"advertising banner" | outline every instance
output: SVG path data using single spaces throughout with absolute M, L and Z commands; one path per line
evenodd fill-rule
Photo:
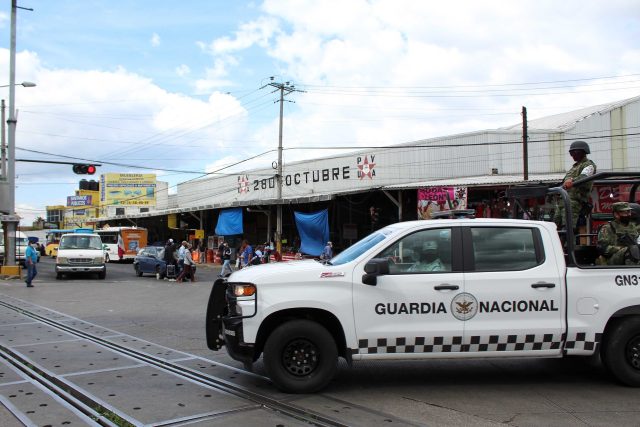
M 448 210 L 466 209 L 467 203 L 467 187 L 430 187 L 428 188 L 418 189 L 417 203 L 418 219 L 431 219 L 433 213 Z
M 595 185 L 592 190 L 591 197 L 593 208 L 592 213 L 612 213 L 612 204 L 621 201 L 625 201 L 629 200 L 629 195 L 631 187 L 631 184 L 618 184 L 614 185 Z
M 87 206 L 91 206 L 92 204 L 92 196 L 90 195 L 82 195 L 78 196 L 68 196 L 67 199 L 67 206 L 70 207 Z
M 101 202 L 105 205 L 126 205 L 149 206 L 155 206 L 156 202 L 156 174 L 143 174 L 109 173 L 101 176 L 100 190 L 101 194 Z

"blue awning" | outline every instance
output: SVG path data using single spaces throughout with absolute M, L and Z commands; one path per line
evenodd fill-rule
M 242 208 L 235 208 L 231 209 L 225 209 L 220 212 L 215 230 L 216 235 L 222 236 L 239 235 L 243 234 L 243 215 Z
M 319 256 L 323 251 L 324 247 L 329 240 L 328 209 L 312 213 L 308 213 L 294 212 L 295 219 L 301 243 L 300 252 L 308 255 Z

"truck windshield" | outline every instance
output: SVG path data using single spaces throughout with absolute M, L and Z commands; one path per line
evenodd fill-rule
M 99 250 L 102 249 L 102 242 L 99 236 L 79 235 L 70 235 L 66 236 L 63 236 L 60 242 L 59 249 L 95 249 Z
M 387 230 L 380 230 L 369 235 L 348 248 L 330 260 L 331 265 L 340 265 L 352 261 L 386 238 L 391 232 Z

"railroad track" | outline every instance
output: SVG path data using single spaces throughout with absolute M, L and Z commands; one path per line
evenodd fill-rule
M 259 419 L 265 420 L 263 413 L 275 420 L 282 419 L 286 421 L 283 425 L 350 426 L 333 418 L 252 390 L 247 387 L 178 363 L 118 343 L 104 334 L 91 333 L 69 324 L 68 318 L 55 319 L 48 315 L 39 314 L 36 306 L 24 305 L 19 299 L 12 303 L 0 299 L 0 308 L 13 311 L 33 323 L 17 323 L 13 330 L 38 328 L 42 332 L 48 332 L 48 337 L 57 336 L 49 344 L 58 349 L 62 346 L 91 348 L 94 353 L 104 353 L 86 342 L 108 351 L 108 356 L 113 360 L 126 362 L 124 366 L 107 369 L 100 369 L 57 375 L 49 368 L 45 368 L 26 355 L 30 348 L 27 344 L 7 345 L 3 338 L 5 334 L 0 335 L 0 356 L 6 361 L 36 382 L 59 400 L 63 400 L 79 414 L 84 415 L 86 423 L 105 426 L 158 425 L 177 425 L 205 419 L 215 420 L 223 416 L 237 415 L 245 411 L 254 411 Z M 141 370 L 145 371 L 145 378 L 158 377 L 158 373 L 147 373 L 161 370 L 163 377 L 170 377 L 173 382 L 184 381 L 176 385 L 189 385 L 206 389 L 214 389 L 220 392 L 217 399 L 233 397 L 230 408 L 216 411 L 201 411 L 189 417 L 180 414 L 160 420 L 141 419 L 135 415 L 135 410 L 120 409 L 117 404 L 88 391 L 83 384 L 94 385 L 100 381 L 100 376 L 112 375 L 102 381 L 120 391 L 122 386 L 117 383 L 123 376 L 110 373 L 135 372 L 139 379 Z M 149 391 L 144 384 L 140 384 L 140 394 Z M 161 386 L 151 387 L 153 392 L 160 392 Z M 199 399 L 212 396 L 198 392 Z M 38 338 L 39 344 L 48 341 Z M 122 334 L 114 332 L 122 340 Z M 108 395 L 117 398 L 115 392 Z M 5 323 L 0 329 L 10 326 Z M 36 325 L 46 325 L 47 329 Z M 183 407 L 189 404 L 185 401 Z

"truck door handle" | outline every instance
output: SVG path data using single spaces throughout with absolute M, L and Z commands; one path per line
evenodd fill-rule
M 439 285 L 434 286 L 434 289 L 437 290 L 458 290 L 459 288 L 459 286 L 457 285 L 443 284 Z
M 554 288 L 556 284 L 543 282 L 539 282 L 531 285 L 531 287 L 535 289 L 540 288 Z

